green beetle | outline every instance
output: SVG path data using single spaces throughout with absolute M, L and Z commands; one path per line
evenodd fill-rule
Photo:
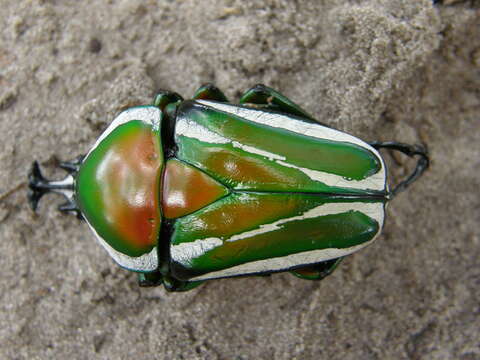
M 29 200 L 34 211 L 41 196 L 50 191 L 64 194 L 69 201 L 60 207 L 60 211 L 73 212 L 85 220 L 101 244 L 120 266 L 139 273 L 140 285 L 151 286 L 162 284 L 170 291 L 184 291 L 192 288 L 204 281 L 219 278 L 249 275 L 263 275 L 287 270 L 304 279 L 321 279 L 332 272 L 344 257 L 372 243 L 383 227 L 386 202 L 419 177 L 430 163 L 424 147 L 391 142 L 369 144 L 355 137 L 319 123 L 286 97 L 263 85 L 256 85 L 242 95 L 239 105 L 230 104 L 222 92 L 212 85 L 204 85 L 195 94 L 192 100 L 184 100 L 174 92 L 159 92 L 151 106 L 133 107 L 121 113 L 109 126 L 86 155 L 59 165 L 70 172 L 66 179 L 59 181 L 45 180 L 36 161 L 29 175 Z M 388 188 L 385 164 L 379 152 L 379 148 L 388 148 L 419 157 L 415 171 L 392 191 Z

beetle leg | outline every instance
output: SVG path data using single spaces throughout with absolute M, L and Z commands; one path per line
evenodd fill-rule
M 291 271 L 290 272 L 294 275 L 300 278 L 308 280 L 321 280 L 332 273 L 336 269 L 340 263 L 345 257 L 334 259 L 322 262 L 321 263 L 304 267 Z
M 403 191 L 420 177 L 428 168 L 430 163 L 430 159 L 428 154 L 428 150 L 422 145 L 411 145 L 403 143 L 395 142 L 371 142 L 370 145 L 378 150 L 383 148 L 398 151 L 410 157 L 419 157 L 415 168 L 411 174 L 404 180 L 399 183 L 391 190 L 389 194 L 390 198 L 392 198 L 398 194 L 398 193 Z
M 85 157 L 85 155 L 81 155 L 71 161 L 61 162 L 60 162 L 58 166 L 66 171 L 70 174 L 76 174 L 78 171 L 82 162 Z
M 211 100 L 221 102 L 228 102 L 228 100 L 222 91 L 212 84 L 204 84 L 196 91 L 193 97 L 193 99 L 204 100 Z
M 27 196 L 31 207 L 33 211 L 36 211 L 40 199 L 47 193 L 51 192 L 63 195 L 68 200 L 57 208 L 62 212 L 71 213 L 75 213 L 79 219 L 82 219 L 81 213 L 77 207 L 74 198 L 74 187 L 76 171 L 73 167 L 80 163 L 83 157 L 79 157 L 70 163 L 62 163 L 61 167 L 65 169 L 69 174 L 62 180 L 49 180 L 44 177 L 37 161 L 34 162 L 28 177 L 29 179 L 29 190 Z
M 178 106 L 183 100 L 182 96 L 177 93 L 163 90 L 159 90 L 155 96 L 152 105 L 157 107 L 161 110 L 162 132 L 162 137 L 166 149 L 174 149 L 173 137 L 173 133 L 175 125 L 176 109 L 177 111 Z M 165 156 L 171 156 L 171 151 L 165 153 Z
M 164 276 L 163 279 L 163 284 L 166 290 L 170 292 L 182 292 L 190 290 L 202 284 L 205 281 L 184 281 L 178 280 L 170 276 Z
M 183 98 L 178 94 L 174 92 L 159 90 L 155 96 L 154 100 L 152 105 L 157 107 L 164 111 L 167 106 L 167 105 L 171 104 L 176 103 L 183 100 Z
M 158 286 L 163 284 L 166 290 L 170 292 L 182 292 L 190 290 L 198 286 L 204 282 L 202 281 L 197 281 L 189 282 L 176 280 L 169 276 L 162 276 L 161 271 L 157 271 L 149 273 L 138 273 L 138 282 L 139 286 L 144 287 L 153 287 Z
M 62 204 L 57 207 L 59 211 L 68 214 L 74 214 L 78 219 L 83 220 L 83 217 L 81 212 L 77 205 L 73 199 L 69 199 L 64 203 Z
M 139 273 L 138 276 L 138 282 L 139 286 L 144 287 L 151 287 L 161 285 L 163 280 L 162 276 L 160 272 L 156 271 L 157 272 L 145 273 Z
M 282 94 L 262 84 L 258 84 L 245 92 L 240 99 L 239 103 L 243 105 L 256 105 L 265 108 L 304 118 L 316 122 L 312 116 L 310 115 L 299 106 Z

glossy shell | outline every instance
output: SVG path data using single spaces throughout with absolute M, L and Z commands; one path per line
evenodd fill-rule
M 160 125 L 161 113 L 159 109 L 154 107 L 139 107 L 130 109 L 120 114 L 101 136 L 84 160 L 77 175 L 76 192 L 76 201 L 86 220 L 102 244 L 117 263 L 126 268 L 138 271 L 153 271 L 158 268 L 157 246 L 162 219 L 160 208 L 160 193 L 163 164 L 163 154 L 160 136 Z
M 168 274 L 177 280 L 191 281 L 288 270 L 348 255 L 371 243 L 380 232 L 384 222 L 384 207 L 387 192 L 385 166 L 378 152 L 366 143 L 350 135 L 299 117 L 207 100 L 182 101 L 176 109 L 171 138 L 162 139 L 163 114 L 159 108 L 151 106 L 132 108 L 120 114 L 98 140 L 81 165 L 77 178 L 75 198 L 81 211 L 102 245 L 121 266 L 138 272 L 152 272 L 160 269 L 160 258 L 168 268 Z
M 180 218 L 174 222 L 170 241 L 171 273 L 177 278 L 184 280 L 200 280 L 285 270 L 344 256 L 356 251 L 372 242 L 383 226 L 386 189 L 385 166 L 377 151 L 361 140 L 336 130 L 291 116 L 217 102 L 199 100 L 183 102 L 177 112 L 175 136 L 177 158 L 201 170 L 230 190 L 230 194 L 192 214 Z

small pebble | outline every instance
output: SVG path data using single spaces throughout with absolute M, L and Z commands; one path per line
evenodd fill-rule
M 101 51 L 102 47 L 102 43 L 96 38 L 92 38 L 89 43 L 89 51 L 92 53 L 98 53 Z

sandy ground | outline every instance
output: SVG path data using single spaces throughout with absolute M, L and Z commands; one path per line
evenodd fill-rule
M 480 178 L 480 4 L 476 1 L 447 1 L 435 7 L 428 0 L 228 1 L 108 1 L 2 0 L 0 11 L 0 195 L 0 259 L 2 271 L 0 282 L 0 359 L 234 359 L 480 359 L 479 335 L 480 259 Z M 172 89 L 188 97 L 203 82 L 215 82 L 233 100 L 255 83 L 265 83 L 282 91 L 322 121 L 368 140 L 391 140 L 428 143 L 432 156 L 432 167 L 424 178 L 390 204 L 385 232 L 374 245 L 348 258 L 333 276 L 320 283 L 303 281 L 285 273 L 265 278 L 230 279 L 211 282 L 189 293 L 169 294 L 163 288 L 139 289 L 135 275 L 116 267 L 95 241 L 85 225 L 54 210 L 59 199 L 53 196 L 42 203 L 37 217 L 27 207 L 24 184 L 32 159 L 39 159 L 49 176 L 60 177 L 62 172 L 54 169 L 55 159 L 69 159 L 86 152 L 117 112 L 125 106 L 149 102 L 157 88 Z M 393 179 L 408 172 L 404 159 L 393 159 Z

